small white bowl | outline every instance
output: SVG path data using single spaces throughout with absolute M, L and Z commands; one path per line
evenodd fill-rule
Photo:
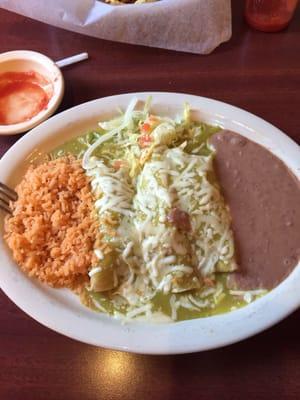
M 52 83 L 53 87 L 53 94 L 49 101 L 46 108 L 40 111 L 37 115 L 33 116 L 30 120 L 15 124 L 7 125 L 0 125 L 0 135 L 12 135 L 21 133 L 29 130 L 48 118 L 55 112 L 62 100 L 64 92 L 64 81 L 63 76 L 60 70 L 53 60 L 42 54 L 34 51 L 19 50 L 17 51 L 11 51 L 0 54 L 0 74 L 6 72 L 27 72 L 33 70 L 42 75 Z

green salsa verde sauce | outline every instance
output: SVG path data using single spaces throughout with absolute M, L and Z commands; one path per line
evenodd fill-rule
M 196 311 L 181 307 L 177 308 L 177 321 L 199 318 L 200 317 L 207 317 L 232 311 L 246 305 L 247 304 L 243 297 L 230 294 L 226 284 L 227 277 L 229 273 L 217 273 L 215 276 L 216 283 L 223 286 L 222 294 L 215 299 L 214 306 L 204 307 Z M 91 132 L 75 138 L 61 145 L 53 150 L 49 154 L 51 159 L 55 159 L 70 154 L 81 159 L 84 153 L 90 145 L 94 143 L 104 131 L 100 130 Z M 112 315 L 116 313 L 126 314 L 126 306 L 115 307 L 110 298 L 110 293 L 103 292 L 99 293 L 86 289 L 82 297 L 83 303 L 96 311 L 105 312 Z M 220 128 L 202 123 L 193 123 L 197 126 L 199 126 L 202 132 L 201 137 L 196 140 L 189 141 L 186 147 L 186 152 L 191 152 L 195 149 L 201 147 L 196 154 L 201 155 L 208 155 L 212 152 L 207 145 L 207 141 L 212 135 L 220 130 Z M 161 312 L 167 316 L 171 316 L 170 298 L 172 294 L 164 294 L 160 292 L 152 299 L 153 311 Z M 121 158 L 123 154 L 114 144 L 106 142 L 92 154 L 103 158 L 109 157 L 112 151 L 112 146 L 116 158 Z M 194 290 L 190 292 L 195 298 L 201 301 L 206 300 L 201 295 L 202 289 Z M 183 292 L 175 295 L 177 300 L 181 296 L 187 296 L 189 292 Z M 209 179 L 217 180 L 213 173 Z M 208 295 L 207 299 L 211 298 Z

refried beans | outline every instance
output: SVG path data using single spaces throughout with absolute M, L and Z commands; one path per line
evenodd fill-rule
M 260 288 L 271 289 L 281 282 L 296 266 L 300 258 L 300 182 L 285 165 L 285 164 L 265 148 L 233 132 L 224 130 L 214 135 L 210 140 L 216 151 L 215 162 L 216 173 L 232 216 L 232 227 L 234 234 L 239 272 L 232 274 L 229 280 L 229 285 L 233 288 L 248 290 Z

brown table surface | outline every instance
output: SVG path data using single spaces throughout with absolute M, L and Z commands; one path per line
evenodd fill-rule
M 79 343 L 45 328 L 18 309 L 2 292 L 0 298 L 0 399 L 13 400 L 123 399 L 243 399 L 300 399 L 300 345 L 299 310 L 271 329 L 243 342 L 224 348 L 203 353 L 175 356 L 143 356 L 106 350 Z M 59 111 L 98 97 L 133 91 L 179 91 L 215 98 L 243 108 L 269 121 L 281 129 L 296 141 L 300 143 L 300 8 L 288 30 L 277 34 L 264 34 L 250 30 L 242 20 L 242 1 L 234 0 L 233 36 L 230 42 L 222 45 L 210 56 L 200 56 L 102 41 L 52 27 L 0 9 L 0 52 L 18 49 L 29 49 L 42 52 L 55 59 L 88 50 L 91 60 L 63 70 L 66 81 L 66 93 Z M 19 137 L 0 137 L 0 156 L 16 141 Z

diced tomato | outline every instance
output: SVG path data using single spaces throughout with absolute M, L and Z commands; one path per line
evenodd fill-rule
M 215 281 L 212 279 L 208 277 L 205 277 L 203 280 L 205 285 L 210 287 L 214 287 L 215 285 Z
M 145 148 L 149 146 L 152 142 L 153 141 L 152 137 L 148 134 L 144 134 L 140 136 L 138 140 L 139 145 L 141 148 Z
M 118 170 L 126 165 L 126 161 L 122 160 L 115 160 L 113 163 L 113 169 L 114 167 L 117 171 Z
M 189 214 L 182 210 L 176 207 L 171 210 L 167 217 L 168 221 L 172 224 L 178 229 L 187 232 L 191 230 L 191 225 L 190 218 Z
M 146 133 L 150 132 L 151 128 L 151 125 L 150 124 L 145 122 L 145 123 L 142 124 L 140 128 L 140 129 L 142 133 Z

